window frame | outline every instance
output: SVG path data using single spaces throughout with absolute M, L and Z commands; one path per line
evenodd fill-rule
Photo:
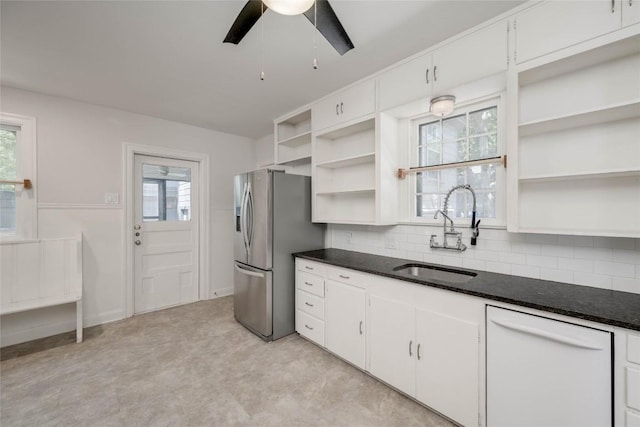
M 501 92 L 478 99 L 467 101 L 456 105 L 454 113 L 444 119 L 462 114 L 466 114 L 494 106 L 497 107 L 498 120 L 497 133 L 498 140 L 497 155 L 502 156 L 506 154 L 506 143 L 505 138 L 506 132 L 505 93 Z M 506 168 L 497 165 L 496 174 L 496 218 L 480 218 L 483 226 L 506 227 Z M 420 126 L 437 121 L 441 122 L 444 118 L 440 118 L 430 113 L 413 117 L 409 121 L 409 135 L 410 142 L 407 154 L 407 164 L 411 167 L 417 167 L 419 163 L 418 149 L 420 140 Z M 443 221 L 441 217 L 436 218 L 417 216 L 417 173 L 410 173 L 407 180 L 409 198 L 408 203 L 409 212 L 407 217 L 410 224 L 441 225 Z M 455 225 L 470 226 L 471 218 L 453 218 Z
M 36 174 L 37 152 L 36 118 L 8 113 L 0 112 L 0 126 L 13 128 L 17 128 L 16 159 L 16 175 L 18 180 L 30 179 L 32 183 L 32 188 L 27 190 L 16 184 L 16 233 L 0 233 L 0 241 L 36 239 L 38 235 L 37 230 L 37 178 Z

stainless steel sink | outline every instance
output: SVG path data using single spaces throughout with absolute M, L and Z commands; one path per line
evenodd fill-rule
M 477 273 L 449 268 L 422 264 L 413 263 L 411 264 L 405 264 L 394 268 L 393 271 L 407 274 L 427 280 L 431 279 L 445 282 L 456 283 L 463 283 L 468 281 L 477 276 Z

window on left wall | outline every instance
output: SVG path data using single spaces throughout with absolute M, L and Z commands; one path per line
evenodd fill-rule
M 37 221 L 35 179 L 36 147 L 35 118 L 4 113 L 0 113 L 0 181 L 0 232 L 0 236 L 3 240 L 10 239 L 28 239 L 37 237 Z M 22 184 L 16 183 L 25 179 L 29 179 L 32 183 L 32 188 L 28 189 Z

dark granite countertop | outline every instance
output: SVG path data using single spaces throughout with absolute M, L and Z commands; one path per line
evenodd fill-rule
M 393 268 L 403 264 L 417 262 L 409 260 L 336 249 L 323 249 L 293 254 L 297 257 L 373 274 L 429 286 L 502 302 L 578 318 L 633 330 L 640 331 L 640 294 L 636 294 L 597 288 L 494 273 L 468 269 L 457 269 L 477 273 L 476 277 L 465 283 L 452 283 L 435 280 L 426 280 L 400 272 L 394 272 Z

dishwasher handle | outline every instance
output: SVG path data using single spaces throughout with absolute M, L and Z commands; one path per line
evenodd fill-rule
M 492 322 L 504 328 L 530 335 L 536 336 L 575 347 L 592 350 L 604 350 L 604 348 L 598 344 L 591 342 L 559 334 L 533 327 L 518 324 L 502 319 L 491 319 Z

